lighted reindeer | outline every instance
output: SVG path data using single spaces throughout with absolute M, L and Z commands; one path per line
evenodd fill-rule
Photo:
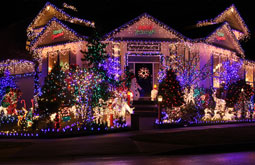
M 221 120 L 220 110 L 216 110 L 215 108 L 214 113 L 214 117 L 213 115 L 212 120 Z
M 220 120 L 221 118 L 221 114 L 224 113 L 225 113 L 226 103 L 227 102 L 223 99 L 220 99 L 216 97 L 216 90 L 213 90 L 213 92 L 212 96 L 216 104 L 214 112 L 214 116 L 213 116 L 212 120 Z
M 74 105 L 70 108 L 70 112 L 73 113 L 74 117 L 74 119 L 75 119 L 79 118 L 79 114 L 78 110 L 77 110 L 75 105 Z
M 204 112 L 205 114 L 203 118 L 201 119 L 205 121 L 207 120 L 211 120 L 212 118 L 212 110 L 208 108 L 205 108 Z
M 130 108 L 130 107 L 127 103 L 127 101 L 123 98 L 115 98 L 113 102 L 113 109 L 116 110 L 114 111 L 119 113 L 118 115 L 124 119 L 126 118 L 126 112 L 129 112 L 129 114 L 133 114 L 133 109 L 135 108 Z
M 58 113 L 54 113 L 50 115 L 50 120 L 53 121 L 54 121 L 55 117 L 56 119 L 56 114 Z
M 184 100 L 186 104 L 191 103 L 195 104 L 194 95 L 194 86 L 191 86 L 190 90 L 186 87 L 184 91 Z
M 125 116 L 127 111 L 128 112 L 130 113 L 128 114 L 133 114 L 134 106 L 133 108 L 129 108 L 131 107 L 126 103 L 128 102 L 123 102 L 122 105 L 121 112 L 122 116 Z
M 236 117 L 235 114 L 231 113 L 233 112 L 233 108 L 227 108 L 223 117 L 223 120 L 227 121 L 231 121 L 235 120 Z

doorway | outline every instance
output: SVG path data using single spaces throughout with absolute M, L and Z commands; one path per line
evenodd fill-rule
M 146 98 L 150 98 L 151 94 L 152 87 L 153 83 L 153 64 L 151 63 L 135 63 L 135 74 L 137 81 L 141 88 L 140 93 L 140 97 Z

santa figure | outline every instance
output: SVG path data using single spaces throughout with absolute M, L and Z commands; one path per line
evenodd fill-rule
M 151 101 L 155 101 L 156 97 L 157 97 L 158 93 L 157 85 L 155 84 L 153 88 L 153 90 L 151 90 Z

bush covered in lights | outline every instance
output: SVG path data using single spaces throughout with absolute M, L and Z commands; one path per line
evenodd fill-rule
M 187 90 L 184 91 L 184 103 L 180 106 L 176 106 L 170 109 L 168 108 L 163 108 L 162 119 L 163 123 L 174 123 L 187 122 L 191 123 L 208 122 L 213 122 L 230 121 L 232 122 L 240 120 L 253 120 L 255 116 L 254 111 L 254 90 L 251 86 L 246 84 L 244 80 L 237 80 L 228 84 L 227 87 L 223 84 L 221 88 L 215 89 L 205 89 L 196 87 L 196 88 L 191 87 L 189 91 Z

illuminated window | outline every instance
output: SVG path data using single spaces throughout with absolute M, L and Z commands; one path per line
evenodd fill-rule
M 252 86 L 253 88 L 253 67 L 248 65 L 244 68 L 246 68 L 245 74 L 245 78 L 246 82 Z
M 69 50 L 65 51 L 61 51 L 59 54 L 60 66 L 61 66 L 63 70 L 69 69 L 69 52 L 70 54 Z
M 213 79 L 213 87 L 215 88 L 219 88 L 220 86 L 220 82 L 219 78 L 215 77 Z
M 51 52 L 49 53 L 48 54 L 48 73 L 52 72 L 51 71 L 57 63 L 58 59 L 58 53 L 56 52 Z
M 220 59 L 218 55 L 213 55 L 213 75 L 215 76 L 219 76 L 219 74 L 221 66 Z
M 59 65 L 63 68 L 61 69 L 65 70 L 69 68 L 70 61 L 69 57 L 70 59 L 70 50 L 68 49 L 64 50 L 51 52 L 48 53 L 48 73 L 50 73 L 54 66 L 57 65 L 59 59 Z
M 219 85 L 225 82 L 220 78 L 221 74 L 224 70 L 224 68 L 222 64 L 225 61 L 227 61 L 227 57 L 225 55 L 221 54 L 213 54 L 213 86 L 214 88 L 218 88 L 221 86 Z

